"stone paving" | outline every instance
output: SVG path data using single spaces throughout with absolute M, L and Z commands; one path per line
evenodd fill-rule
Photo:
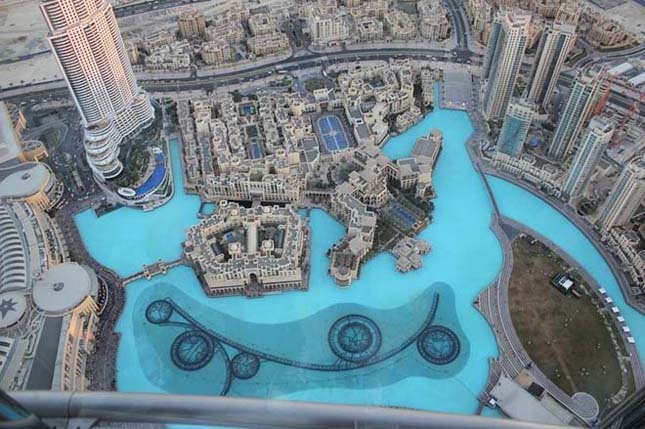
M 99 203 L 103 197 L 102 194 L 96 194 L 87 200 L 79 202 L 66 202 L 55 212 L 55 217 L 64 236 L 72 259 L 78 262 L 89 266 L 95 270 L 98 276 L 104 279 L 108 288 L 109 302 L 99 320 L 94 349 L 88 360 L 86 376 L 90 382 L 89 389 L 97 391 L 116 391 L 116 356 L 121 335 L 114 331 L 124 305 L 125 297 L 125 292 L 121 285 L 121 278 L 113 271 L 99 264 L 89 253 L 85 247 L 74 220 L 76 214 Z

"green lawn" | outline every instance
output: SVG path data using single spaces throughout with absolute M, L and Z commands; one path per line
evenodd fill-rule
M 569 395 L 582 390 L 597 398 L 602 410 L 609 405 L 609 399 L 621 389 L 623 378 L 610 332 L 614 333 L 622 349 L 618 331 L 611 323 L 609 328 L 610 317 L 605 310 L 598 311 L 596 296 L 581 289 L 583 297 L 578 299 L 571 295 L 565 296 L 548 282 L 553 275 L 569 270 L 569 266 L 540 242 L 533 243 L 532 237 L 519 237 L 513 243 L 514 264 L 509 289 L 509 303 L 513 324 L 525 348 L 538 367 L 553 381 Z M 629 390 L 633 390 L 633 377 L 629 368 L 627 376 Z M 571 271 L 573 276 L 580 280 L 578 273 Z

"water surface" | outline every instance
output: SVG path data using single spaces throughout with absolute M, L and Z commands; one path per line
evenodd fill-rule
M 364 264 L 360 277 L 347 289 L 337 288 L 328 273 L 329 261 L 325 252 L 344 235 L 344 227 L 322 210 L 311 210 L 312 249 L 310 290 L 249 299 L 243 297 L 207 298 L 192 270 L 181 266 L 151 281 L 141 280 L 127 285 L 126 304 L 116 329 L 122 334 L 117 359 L 117 387 L 123 391 L 221 394 L 405 407 L 461 413 L 474 413 L 488 374 L 488 360 L 498 354 L 493 334 L 482 316 L 471 305 L 476 297 L 498 275 L 502 262 L 501 247 L 489 227 L 493 208 L 482 182 L 469 158 L 464 144 L 473 131 L 466 113 L 438 108 L 414 127 L 388 142 L 383 151 L 392 158 L 408 157 L 416 138 L 438 127 L 444 132 L 444 145 L 433 177 L 437 193 L 433 223 L 420 235 L 432 245 L 432 252 L 424 258 L 424 268 L 403 275 L 396 270 L 394 257 L 382 253 Z M 169 204 L 150 213 L 122 208 L 97 219 L 90 210 L 78 215 L 76 220 L 85 243 L 96 260 L 125 276 L 140 270 L 143 263 L 179 258 L 185 229 L 198 221 L 199 198 L 184 194 L 177 141 L 170 144 L 175 195 Z M 530 226 L 562 246 L 610 291 L 637 336 L 643 336 L 642 317 L 625 307 L 610 270 L 584 236 L 537 197 L 499 179 L 491 178 L 494 194 L 504 214 Z M 358 366 L 337 356 L 332 345 L 336 338 L 332 327 L 354 314 L 370 320 L 359 319 L 373 340 L 362 353 L 376 352 Z M 450 363 L 428 362 L 419 346 L 433 294 L 440 296 L 436 317 L 430 325 L 439 340 L 428 343 L 451 358 L 449 339 L 456 338 L 461 348 Z M 151 322 L 146 311 L 157 301 L 171 302 L 174 310 L 167 320 Z M 188 339 L 194 347 L 172 349 L 182 334 L 199 331 L 211 338 L 201 342 L 199 333 Z M 187 362 L 200 363 L 203 345 L 212 355 L 205 367 L 189 370 L 181 368 Z M 257 362 L 245 355 L 233 365 L 236 355 L 245 353 L 261 357 Z M 442 336 L 440 326 L 455 334 Z M 233 374 L 254 375 L 242 379 Z M 389 350 L 401 350 L 387 357 Z M 330 370 L 319 367 L 334 364 Z

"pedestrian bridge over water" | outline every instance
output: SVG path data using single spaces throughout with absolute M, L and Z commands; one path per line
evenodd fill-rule
M 143 278 L 150 280 L 154 277 L 158 275 L 164 275 L 169 270 L 184 263 L 183 259 L 180 258 L 175 260 L 167 262 L 160 260 L 156 262 L 151 264 L 143 265 L 143 270 L 128 277 L 124 278 L 122 282 L 122 286 L 124 287 L 128 284 Z

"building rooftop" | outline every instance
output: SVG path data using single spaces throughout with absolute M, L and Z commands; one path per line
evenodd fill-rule
M 63 314 L 72 310 L 80 304 L 89 296 L 96 292 L 98 285 L 96 275 L 81 265 L 69 262 L 57 265 L 42 274 L 42 278 L 36 281 L 33 287 L 32 296 L 33 300 L 37 307 L 47 313 L 56 314 Z
M 608 74 L 614 76 L 619 76 L 625 73 L 634 68 L 630 63 L 626 62 L 624 62 L 608 70 Z
M 0 330 L 11 326 L 18 322 L 24 315 L 27 309 L 27 301 L 24 294 L 24 291 L 7 291 L 9 292 L 0 293 Z
M 629 78 L 629 83 L 634 86 L 637 87 L 644 83 L 645 83 L 645 72 L 642 72 L 636 76 L 630 79 Z
M 6 170 L 7 175 L 2 177 L 4 172 L 0 172 L 0 198 L 23 198 L 28 197 L 36 193 L 45 186 L 51 178 L 52 173 L 47 165 L 40 163 L 30 163 L 26 164 L 21 164 Z
M 543 406 L 541 402 L 518 384 L 504 376 L 502 376 L 496 386 L 492 389 L 491 393 L 505 414 L 514 419 L 549 424 L 560 425 L 567 422 L 563 422 Z

